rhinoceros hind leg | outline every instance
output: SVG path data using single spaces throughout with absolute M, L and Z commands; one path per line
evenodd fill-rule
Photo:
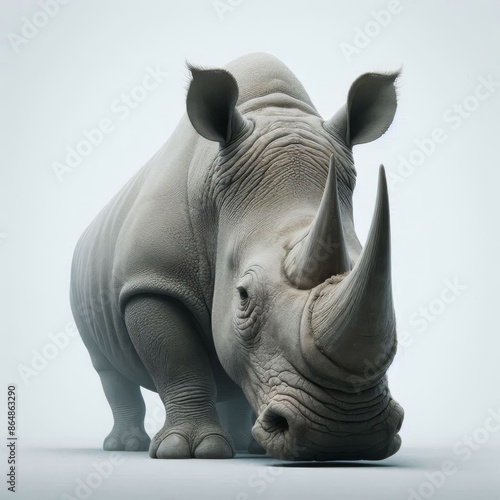
M 145 406 L 139 386 L 130 382 L 116 371 L 101 371 L 99 373 L 105 393 L 112 410 L 114 419 L 114 425 L 110 433 L 104 440 L 103 445 L 103 449 L 109 451 L 147 451 L 151 441 L 144 428 Z
M 138 354 L 150 374 L 166 410 L 166 419 L 163 427 L 152 440 L 149 451 L 151 458 L 232 458 L 234 451 L 231 437 L 220 425 L 216 409 L 216 389 L 208 353 L 204 345 L 193 317 L 180 301 L 163 296 L 147 294 L 131 298 L 125 309 L 125 318 L 127 329 Z
M 114 422 L 113 428 L 103 442 L 103 449 L 109 451 L 147 451 L 151 442 L 144 428 L 145 405 L 139 386 L 129 380 L 116 370 L 109 361 L 102 353 L 97 346 L 92 343 L 90 338 L 86 337 L 84 341 L 89 351 L 93 365 L 100 377 L 104 392 L 112 411 Z

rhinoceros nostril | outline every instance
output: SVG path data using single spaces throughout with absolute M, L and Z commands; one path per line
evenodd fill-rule
M 267 409 L 262 422 L 263 426 L 267 432 L 272 433 L 283 432 L 289 429 L 289 425 L 286 418 L 275 411 L 270 409 Z

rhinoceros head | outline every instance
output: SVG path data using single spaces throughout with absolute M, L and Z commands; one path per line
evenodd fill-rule
M 273 456 L 284 459 L 382 459 L 395 453 L 400 447 L 399 429 L 403 418 L 403 409 L 391 398 L 385 374 L 396 352 L 396 329 L 391 288 L 389 206 L 384 168 L 380 168 L 378 191 L 372 225 L 363 250 L 354 231 L 352 201 L 355 179 L 352 146 L 377 139 L 391 125 L 396 109 L 395 74 L 364 74 L 353 83 L 344 106 L 327 122 L 320 117 L 297 79 L 282 65 L 269 76 L 257 67 L 247 74 L 251 86 L 238 74 L 238 80 L 228 71 L 191 69 L 193 76 L 186 99 L 189 119 L 201 137 L 220 143 L 205 186 L 210 205 L 206 210 L 217 218 L 215 279 L 212 310 L 214 343 L 223 368 L 243 390 L 257 417 L 252 433 L 257 441 Z

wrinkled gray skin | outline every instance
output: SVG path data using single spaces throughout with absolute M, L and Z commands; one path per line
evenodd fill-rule
M 396 351 L 396 338 L 390 274 L 389 216 L 385 175 L 381 166 L 377 202 L 368 241 L 363 252 L 353 227 L 352 196 L 356 178 L 351 147 L 379 138 L 390 125 L 396 109 L 395 74 L 365 74 L 352 84 L 346 103 L 331 120 L 322 120 L 299 81 L 281 61 L 262 53 L 237 58 L 223 70 L 194 69 L 187 97 L 187 113 L 167 143 L 108 204 L 81 236 L 74 254 L 71 284 L 71 302 L 76 321 L 113 412 L 115 425 L 103 443 L 106 450 L 148 450 L 153 458 L 226 458 L 234 455 L 234 448 L 268 453 L 280 459 L 384 459 L 399 450 L 403 409 L 391 398 L 385 373 Z M 144 408 L 139 386 L 158 392 L 166 410 L 166 422 L 151 443 L 143 428 Z

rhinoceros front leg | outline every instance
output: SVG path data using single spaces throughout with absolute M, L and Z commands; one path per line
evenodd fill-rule
M 150 456 L 154 458 L 231 458 L 234 453 L 231 437 L 220 425 L 216 410 L 216 389 L 209 358 L 192 317 L 186 308 L 177 300 L 162 296 L 148 295 L 141 295 L 132 299 L 126 306 L 125 319 L 129 334 L 140 357 L 154 382 L 166 411 L 166 419 L 163 427 L 154 438 L 149 448 Z

